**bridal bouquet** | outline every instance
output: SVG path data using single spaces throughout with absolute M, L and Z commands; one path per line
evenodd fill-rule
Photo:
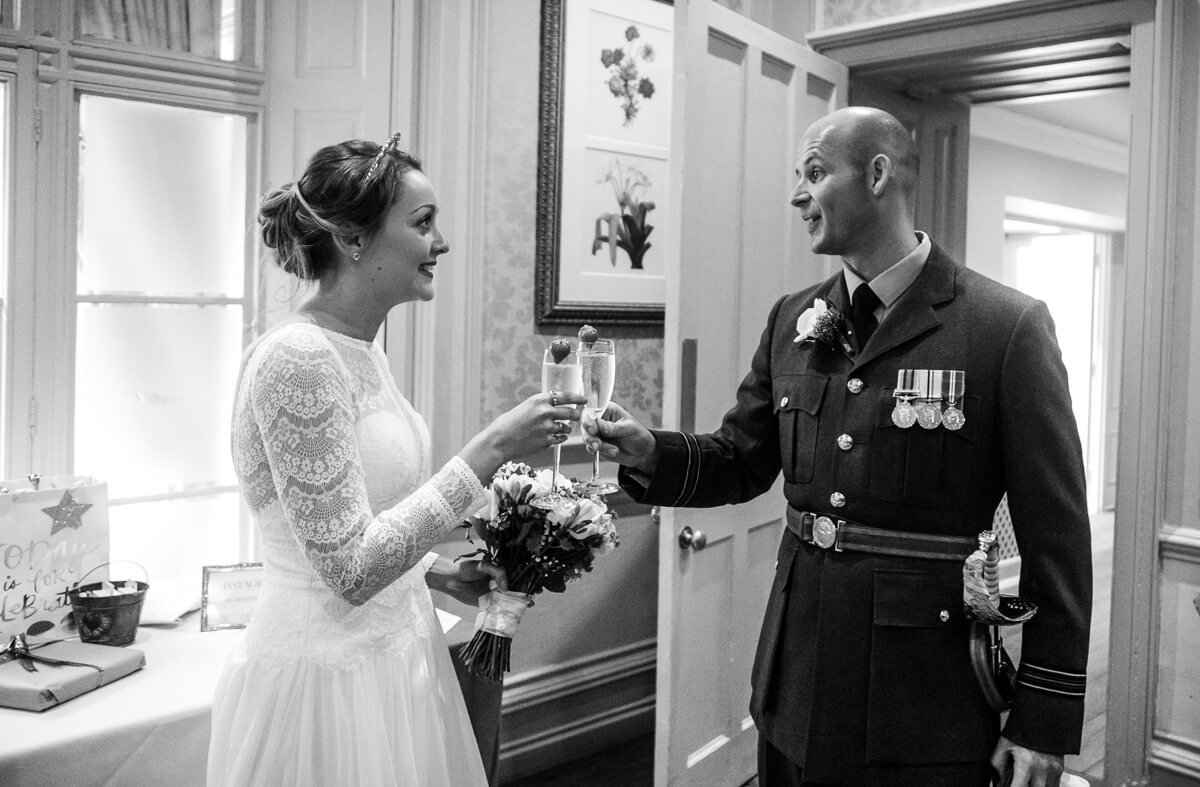
M 497 471 L 488 489 L 489 501 L 486 507 L 466 521 L 464 526 L 482 540 L 484 546 L 467 556 L 485 556 L 507 573 L 508 590 L 493 590 L 487 598 L 487 607 L 477 619 L 476 632 L 462 655 L 471 672 L 498 682 L 509 669 L 511 641 L 523 613 L 533 604 L 533 596 L 545 590 L 562 593 L 568 584 L 592 569 L 593 560 L 612 551 L 620 542 L 613 523 L 614 517 L 600 497 L 591 497 L 560 475 L 554 481 L 564 502 L 547 511 L 532 505 L 535 500 L 553 491 L 551 470 L 535 470 L 522 463 L 508 462 Z

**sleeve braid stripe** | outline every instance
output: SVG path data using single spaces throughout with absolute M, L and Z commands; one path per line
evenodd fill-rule
M 688 451 L 688 460 L 679 496 L 671 507 L 686 506 L 695 493 L 699 478 L 700 460 L 700 452 L 695 436 L 688 433 L 681 433 Z
M 1018 672 L 1017 682 L 1021 685 L 1034 690 L 1069 696 L 1083 697 L 1086 689 L 1086 673 L 1057 670 L 1030 663 L 1023 662 Z

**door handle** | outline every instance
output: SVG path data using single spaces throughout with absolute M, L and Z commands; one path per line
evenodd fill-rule
M 694 551 L 700 551 L 706 546 L 707 540 L 706 536 L 703 531 L 694 530 L 689 526 L 685 526 L 680 532 L 678 538 L 679 545 L 683 549 L 691 549 Z

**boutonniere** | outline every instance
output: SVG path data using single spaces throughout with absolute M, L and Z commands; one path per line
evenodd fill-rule
M 839 348 L 849 356 L 853 351 L 846 334 L 844 317 L 839 310 L 828 305 L 824 299 L 816 298 L 812 307 L 807 308 L 798 318 L 796 325 L 797 336 L 793 339 L 794 343 L 811 341 L 827 349 Z

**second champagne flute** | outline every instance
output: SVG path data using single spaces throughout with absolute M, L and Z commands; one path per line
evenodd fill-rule
M 548 349 L 544 353 L 542 368 L 542 392 L 547 393 L 555 391 L 561 394 L 582 395 L 584 391 L 578 354 L 574 350 L 564 353 Z M 535 499 L 530 505 L 544 509 L 554 509 L 568 499 L 558 491 L 558 481 L 561 451 L 561 445 L 557 444 L 553 446 L 552 492 Z
M 586 407 L 597 419 L 601 418 L 609 403 L 615 382 L 615 345 L 612 340 L 598 339 L 590 343 L 581 343 L 580 354 L 584 391 L 587 398 Z M 589 492 L 599 495 L 612 494 L 620 489 L 616 485 L 599 479 L 599 468 L 600 458 L 598 450 L 593 456 L 592 479 L 584 486 Z

